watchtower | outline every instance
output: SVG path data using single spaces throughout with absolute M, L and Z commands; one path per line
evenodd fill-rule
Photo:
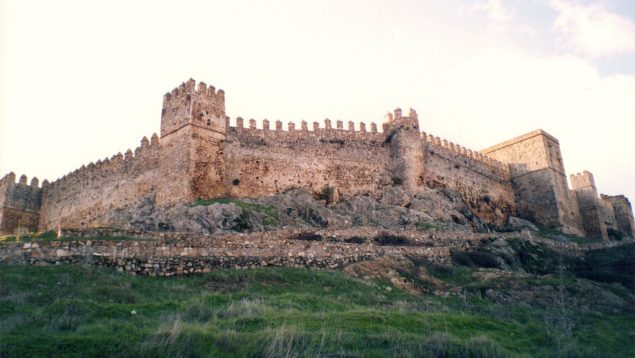
M 225 111 L 225 96 L 222 90 L 216 91 L 214 87 L 191 79 L 164 95 L 161 117 L 161 139 L 159 176 L 157 186 L 157 204 L 162 205 L 178 202 L 189 202 L 199 198 L 208 198 L 222 196 L 224 192 L 224 168 L 223 149 L 228 123 Z
M 386 137 L 386 141 L 391 144 L 391 167 L 393 179 L 398 179 L 402 181 L 405 188 L 414 193 L 423 188 L 424 184 L 424 150 L 419 130 L 418 115 L 414 109 L 410 109 L 408 116 L 403 116 L 401 108 L 396 108 L 393 113 L 387 113 L 385 117 L 384 130 Z

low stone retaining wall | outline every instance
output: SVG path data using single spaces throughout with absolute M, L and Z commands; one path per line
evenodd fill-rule
M 531 232 L 511 233 L 491 233 L 415 231 L 389 231 L 373 228 L 357 228 L 348 230 L 321 230 L 315 231 L 292 229 L 266 232 L 208 235 L 166 232 L 140 232 L 111 229 L 62 230 L 63 240 L 0 244 L 0 263 L 21 263 L 39 265 L 65 263 L 82 263 L 111 267 L 130 273 L 157 276 L 206 272 L 219 268 L 243 269 L 267 266 L 339 268 L 358 261 L 369 260 L 386 255 L 401 255 L 422 258 L 434 263 L 450 264 L 450 250 L 472 250 L 483 242 L 499 237 L 525 240 L 546 245 L 573 255 L 582 255 L 588 250 L 625 244 L 621 242 L 613 242 L 583 245 L 555 241 L 534 236 Z M 103 237 L 123 238 L 109 240 Z

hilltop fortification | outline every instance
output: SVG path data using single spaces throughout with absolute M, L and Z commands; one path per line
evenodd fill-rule
M 493 226 L 503 226 L 510 215 L 520 216 L 544 227 L 557 229 L 567 233 L 608 238 L 609 234 L 632 237 L 635 230 L 630 202 L 623 196 L 598 196 L 591 172 L 571 176 L 572 190 L 568 186 L 558 140 L 541 129 L 481 151 L 472 150 L 422 131 L 417 113 L 412 109 L 405 115 L 400 108 L 386 115 L 383 123 L 358 123 L 326 120 L 322 123 L 288 122 L 285 129 L 281 121 L 262 120 L 259 127 L 254 119 L 236 118 L 232 127 L 225 110 L 225 92 L 190 79 L 164 96 L 160 132 L 142 140 L 139 147 L 84 166 L 51 183 L 44 181 L 40 187 L 35 177 L 28 186 L 25 175 L 18 182 L 11 172 L 0 181 L 0 233 L 109 226 L 107 213 L 111 210 L 130 207 L 133 203 L 151 194 L 155 195 L 157 205 L 164 207 L 190 203 L 198 199 L 259 197 L 272 195 L 296 188 L 306 188 L 317 195 L 332 187 L 335 200 L 364 194 L 379 199 L 387 187 L 399 185 L 412 195 L 426 188 L 449 189 L 459 194 L 468 207 L 480 220 Z

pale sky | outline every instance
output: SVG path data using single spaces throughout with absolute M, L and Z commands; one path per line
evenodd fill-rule
M 11 171 L 52 181 L 83 165 L 138 146 L 141 138 L 159 131 L 162 95 L 190 77 L 225 90 L 228 116 L 271 120 L 321 122 L 325 118 L 379 123 L 387 109 L 415 107 L 423 130 L 472 149 L 481 149 L 541 127 L 560 140 L 567 175 L 587 169 L 593 173 L 600 193 L 625 194 L 635 201 L 635 46 L 635 0 L 518 0 L 266 1 L 64 1 L 0 0 L 0 177 Z

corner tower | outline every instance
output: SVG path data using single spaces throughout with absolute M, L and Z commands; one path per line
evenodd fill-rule
M 555 137 L 540 129 L 482 150 L 481 153 L 509 165 L 512 184 L 514 190 L 518 215 L 524 218 L 538 223 L 544 227 L 558 229 L 565 233 L 584 235 L 578 204 L 573 194 L 568 188 L 559 142 Z
M 227 123 L 224 92 L 202 82 L 198 83 L 191 79 L 164 95 L 161 119 L 161 139 L 159 177 L 157 181 L 156 203 L 161 206 L 179 202 L 189 202 L 199 198 L 209 198 L 222 196 L 225 191 L 224 184 L 224 166 L 223 151 L 226 135 Z

